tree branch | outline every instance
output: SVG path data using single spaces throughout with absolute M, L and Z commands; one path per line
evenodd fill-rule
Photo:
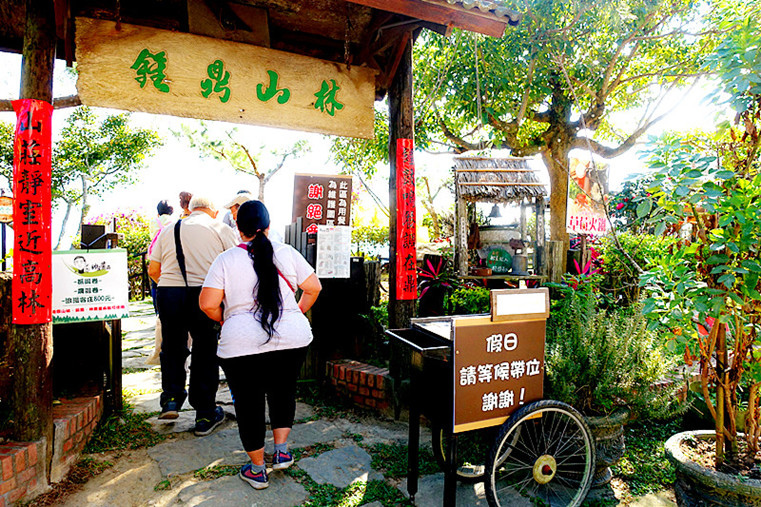
M 605 146 L 593 139 L 586 137 L 576 137 L 572 140 L 571 147 L 578 149 L 588 149 L 602 157 L 607 159 L 616 157 L 624 153 L 631 148 L 642 135 L 653 125 L 669 114 L 666 112 L 653 119 L 641 126 L 617 147 L 609 147 Z
M 466 151 L 486 149 L 489 145 L 483 141 L 476 144 L 470 143 L 459 137 L 450 130 L 442 118 L 438 118 L 438 123 L 442 130 L 442 132 L 446 138 L 454 144 L 455 151 L 459 153 Z

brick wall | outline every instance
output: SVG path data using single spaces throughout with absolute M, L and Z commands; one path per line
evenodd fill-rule
M 51 482 L 55 483 L 64 479 L 72 465 L 76 463 L 81 452 L 100 419 L 103 412 L 102 396 L 87 397 L 61 400 L 61 404 L 54 407 L 53 411 L 54 423 L 54 435 L 53 458 L 51 468 Z
M 391 396 L 389 389 L 389 371 L 385 368 L 375 367 L 353 360 L 343 359 L 345 360 L 330 361 L 326 363 L 327 368 L 326 375 L 339 393 L 349 396 L 354 404 L 360 407 L 374 409 L 381 412 L 389 411 Z
M 0 476 L 0 507 L 11 506 L 24 497 L 31 497 L 43 492 L 47 489 L 46 473 L 44 459 L 46 452 L 45 439 L 36 442 L 22 443 L 12 442 L 0 446 L 0 463 L 2 470 Z
M 61 404 L 53 407 L 54 431 L 53 457 L 50 476 L 53 483 L 61 481 L 71 467 L 77 460 L 86 443 L 101 417 L 103 410 L 101 396 L 62 400 Z M 49 489 L 45 459 L 46 453 L 45 438 L 39 441 L 26 443 L 10 442 L 0 446 L 0 507 L 12 506 L 20 501 L 28 501 Z

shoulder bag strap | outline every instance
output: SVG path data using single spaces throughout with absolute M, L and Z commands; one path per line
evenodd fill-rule
M 286 283 L 292 292 L 296 293 L 296 290 L 286 277 L 284 276 L 280 270 L 276 267 L 278 274 Z M 242 244 L 236 245 L 239 247 L 247 251 L 248 251 L 247 245 L 244 243 L 240 243 Z
M 180 228 L 182 221 L 178 220 L 175 225 L 174 229 L 174 233 L 176 252 L 176 256 L 180 269 L 182 275 L 185 282 L 186 287 L 188 286 L 186 270 L 185 258 L 181 242 L 180 235 Z

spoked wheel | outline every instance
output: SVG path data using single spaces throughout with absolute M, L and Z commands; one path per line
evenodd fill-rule
M 486 469 L 486 457 L 497 433 L 493 427 L 486 429 L 463 433 L 458 436 L 457 452 L 458 456 L 458 464 L 456 474 L 459 481 L 466 482 L 478 482 L 483 481 Z M 432 445 L 434 457 L 442 470 L 446 470 L 447 458 L 451 437 L 443 428 L 432 425 Z
M 534 505 L 565 506 L 579 506 L 587 495 L 594 475 L 595 457 L 594 441 L 588 428 L 581 415 L 574 409 L 565 403 L 549 400 L 544 400 L 532 403 L 518 410 L 504 424 L 488 456 L 485 482 L 487 499 L 490 506 L 505 506 L 519 503 L 521 497 L 528 500 Z

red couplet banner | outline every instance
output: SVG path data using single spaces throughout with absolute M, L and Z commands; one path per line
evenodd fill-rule
M 396 227 L 396 288 L 397 300 L 415 300 L 417 296 L 416 245 L 415 181 L 413 152 L 414 148 L 413 139 L 398 139 L 396 150 L 396 200 L 397 204 Z
M 37 100 L 25 99 L 12 102 L 17 115 L 14 146 L 13 181 L 14 206 L 13 211 L 14 234 L 13 277 L 12 287 L 13 309 L 12 320 L 14 324 L 35 324 L 51 322 L 52 315 L 51 298 L 52 288 L 51 265 L 51 162 L 52 146 L 51 125 L 53 106 L 49 103 Z

